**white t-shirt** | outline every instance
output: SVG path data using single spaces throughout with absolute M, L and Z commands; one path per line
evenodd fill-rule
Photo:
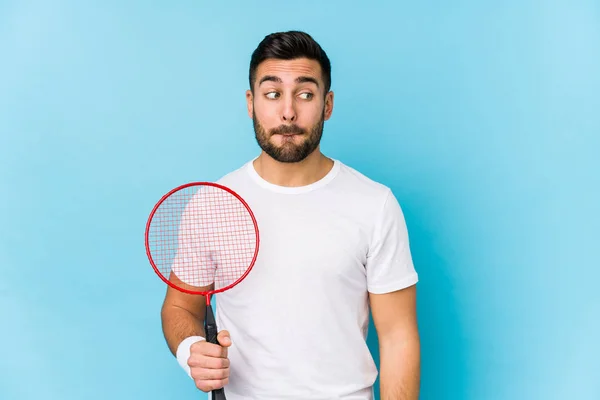
M 218 329 L 230 331 L 233 344 L 229 349 L 230 379 L 225 391 L 228 400 L 334 400 L 371 400 L 378 371 L 366 342 L 369 319 L 368 292 L 385 293 L 405 288 L 417 283 L 418 277 L 412 262 L 406 225 L 400 206 L 389 188 L 370 179 L 339 161 L 334 159 L 334 166 L 324 178 L 310 185 L 299 187 L 282 187 L 267 182 L 258 175 L 251 161 L 217 181 L 238 193 L 253 211 L 259 228 L 260 244 L 257 260 L 249 274 L 237 286 L 214 296 Z

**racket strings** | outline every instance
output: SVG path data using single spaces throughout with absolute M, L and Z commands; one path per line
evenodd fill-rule
M 246 207 L 237 197 L 225 190 L 214 186 L 190 186 L 173 193 L 162 202 L 155 212 L 149 228 L 149 243 L 155 266 L 166 279 L 170 279 L 173 272 L 183 283 L 184 289 L 199 292 L 223 288 L 233 284 L 242 277 L 250 266 L 256 250 L 256 230 L 253 218 Z

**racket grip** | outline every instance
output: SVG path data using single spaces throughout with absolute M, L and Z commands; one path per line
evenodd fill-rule
M 211 394 L 211 399 L 214 400 L 226 400 L 223 387 L 219 389 L 213 390 Z
M 209 343 L 217 344 L 217 337 L 218 331 L 212 307 L 209 303 L 206 308 L 205 325 L 205 329 L 206 339 Z M 212 391 L 211 396 L 211 400 L 226 400 L 226 398 L 223 387 Z

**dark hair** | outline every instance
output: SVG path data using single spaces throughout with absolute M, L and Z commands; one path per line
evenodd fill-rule
M 309 34 L 299 31 L 290 31 L 273 33 L 265 37 L 259 44 L 252 54 L 250 65 L 249 78 L 250 88 L 253 92 L 253 86 L 256 76 L 256 71 L 260 63 L 268 59 L 275 59 L 290 60 L 298 58 L 307 58 L 319 62 L 322 71 L 325 88 L 325 93 L 329 92 L 331 85 L 331 66 L 329 58 L 321 47 Z

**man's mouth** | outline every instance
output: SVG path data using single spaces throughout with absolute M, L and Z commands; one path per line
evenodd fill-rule
M 280 127 L 280 128 L 273 130 L 272 133 L 273 135 L 292 136 L 296 135 L 300 135 L 304 133 L 299 127 Z

